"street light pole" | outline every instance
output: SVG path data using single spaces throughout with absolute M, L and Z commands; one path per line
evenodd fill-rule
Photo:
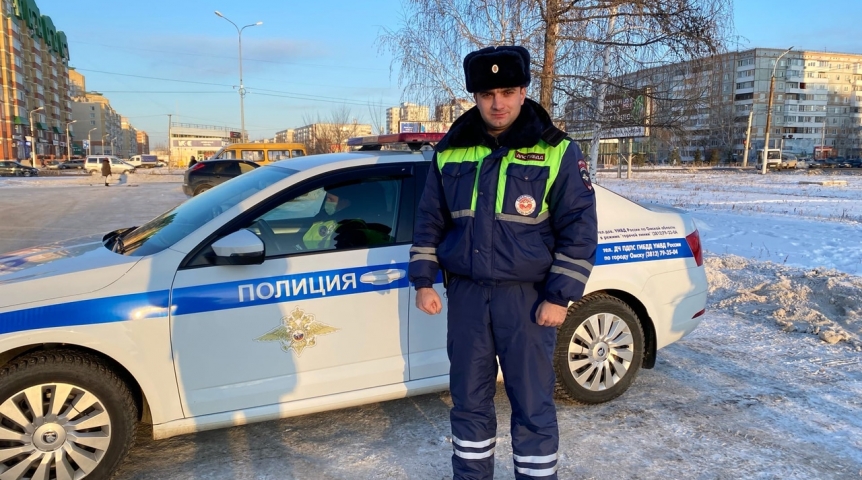
M 30 154 L 31 160 L 31 167 L 36 168 L 36 145 L 37 143 L 35 130 L 34 125 L 33 114 L 38 111 L 44 110 L 44 106 L 31 110 L 29 113 L 29 117 L 31 137 L 31 150 Z
M 88 135 L 88 141 L 87 154 L 89 157 L 92 153 L 92 146 L 91 133 L 99 128 L 93 128 L 89 130 Z
M 241 28 L 235 23 L 218 11 L 214 11 L 215 14 L 231 23 L 236 29 L 238 34 L 239 56 L 239 89 L 240 103 L 241 125 L 241 132 L 242 142 L 246 142 L 246 133 L 244 121 L 244 101 L 245 91 L 243 83 L 242 62 L 242 48 L 241 39 L 242 32 L 245 28 L 262 25 L 262 20 L 253 24 L 246 25 Z
M 71 151 L 70 132 L 69 128 L 71 124 L 78 122 L 76 121 L 78 120 L 74 120 L 70 122 L 67 122 L 66 127 L 66 137 L 67 157 L 67 161 L 71 160 Z
M 781 58 L 792 50 L 792 46 L 786 50 L 775 60 L 775 64 L 772 71 L 768 96 L 767 114 L 766 123 L 765 141 L 763 153 L 761 174 L 766 174 L 769 154 L 769 142 L 771 123 L 773 96 L 775 81 L 775 72 Z M 781 152 L 779 150 L 779 166 Z

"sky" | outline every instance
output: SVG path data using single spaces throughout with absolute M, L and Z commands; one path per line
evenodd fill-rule
M 385 109 L 403 100 L 391 56 L 380 49 L 377 40 L 384 28 L 398 29 L 402 16 L 401 0 L 371 0 L 355 1 L 317 0 L 313 2 L 295 0 L 228 2 L 201 0 L 151 0 L 144 2 L 36 0 L 42 14 L 51 17 L 55 26 L 67 34 L 71 66 L 86 76 L 87 90 L 100 92 L 110 99 L 115 110 L 150 135 L 151 147 L 166 142 L 169 113 L 174 122 L 240 127 L 238 37 L 235 27 L 213 13 L 216 9 L 241 27 L 261 21 L 263 25 L 245 28 L 242 34 L 246 129 L 251 140 L 273 136 L 276 131 L 298 127 L 330 116 L 344 107 L 362 123 L 383 123 Z M 785 0 L 737 1 L 733 11 L 738 47 L 786 47 L 862 53 L 862 37 L 855 34 L 862 3 L 858 0 Z

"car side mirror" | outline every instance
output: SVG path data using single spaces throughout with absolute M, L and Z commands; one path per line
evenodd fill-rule
M 226 236 L 218 240 L 211 245 L 217 261 L 218 265 L 251 265 L 262 264 L 265 258 L 265 248 L 263 243 L 258 236 L 246 229 L 241 229 Z

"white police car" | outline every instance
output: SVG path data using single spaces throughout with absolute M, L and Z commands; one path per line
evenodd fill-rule
M 414 212 L 429 166 L 430 152 L 376 151 L 370 142 L 436 140 L 439 136 L 397 136 L 357 142 L 372 150 L 308 157 L 264 166 L 191 199 L 141 227 L 0 255 L 0 478 L 104 478 L 129 450 L 138 420 L 152 423 L 155 439 L 193 432 L 444 390 L 449 385 L 444 316 L 429 317 L 414 308 L 414 292 L 406 278 Z M 559 333 L 556 362 L 560 391 L 583 403 L 608 401 L 626 391 L 640 367 L 652 368 L 657 350 L 683 337 L 697 325 L 705 307 L 707 287 L 698 235 L 691 218 L 675 210 L 641 206 L 596 186 L 600 236 L 597 259 L 584 299 L 573 306 Z

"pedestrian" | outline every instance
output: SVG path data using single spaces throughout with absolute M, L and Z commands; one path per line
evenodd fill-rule
M 597 228 L 594 192 L 583 156 L 577 144 L 555 127 L 548 113 L 537 103 L 525 97 L 530 80 L 530 59 L 527 50 L 519 46 L 488 47 L 468 54 L 463 63 L 467 91 L 473 94 L 476 106 L 458 118 L 437 146 L 418 209 L 408 274 L 416 289 L 416 306 L 430 316 L 442 311 L 442 300 L 432 286 L 442 268 L 448 303 L 447 348 L 450 364 L 452 463 L 455 480 L 493 479 L 497 428 L 494 400 L 499 357 L 506 392 L 511 405 L 511 438 L 516 479 L 557 479 L 559 437 L 554 400 L 555 378 L 553 359 L 557 329 L 565 320 L 569 303 L 580 300 L 595 259 Z
M 106 158 L 102 158 L 101 173 L 105 180 L 105 186 L 109 186 L 109 178 L 112 174 L 111 169 L 111 164 L 110 159 Z
M 189 163 L 189 168 L 193 166 L 197 163 L 197 161 L 194 155 L 192 155 L 190 160 Z

